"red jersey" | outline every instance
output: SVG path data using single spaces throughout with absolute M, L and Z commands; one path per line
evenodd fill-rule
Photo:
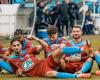
M 3 50 L 3 46 L 1 41 L 0 44 L 0 54 L 2 54 L 6 51 Z
M 49 46 L 46 48 L 45 53 L 45 58 L 46 58 L 50 55 L 52 55 L 47 53 L 50 52 L 51 52 L 55 50 L 56 49 L 56 45 L 65 44 L 66 40 L 63 38 L 57 38 L 53 44 L 49 38 L 44 38 L 44 40 Z
M 75 43 L 74 40 L 71 40 L 66 42 L 66 46 L 70 46 L 79 47 L 83 47 L 85 45 L 85 41 L 83 41 L 83 40 L 78 43 Z M 81 54 L 78 53 L 74 55 L 69 55 L 65 57 L 79 58 L 79 57 L 83 59 L 83 61 L 86 61 L 88 57 L 86 56 L 89 56 L 85 53 L 81 53 Z
M 24 50 L 33 46 L 31 42 L 25 39 L 21 42 L 22 44 L 22 50 Z M 9 47 L 6 51 L 6 52 L 11 53 L 12 53 L 12 49 Z
M 45 76 L 47 72 L 52 70 L 52 68 L 55 68 L 58 64 L 54 61 L 52 56 L 50 56 L 46 59 L 40 60 L 39 61 L 35 55 L 37 53 L 37 49 L 35 46 L 34 48 L 30 48 L 26 50 L 22 51 L 22 56 L 17 57 L 13 59 L 9 60 L 10 65 L 11 65 L 14 72 L 18 69 L 21 68 L 19 69 L 23 69 L 22 70 L 25 75 L 32 76 Z

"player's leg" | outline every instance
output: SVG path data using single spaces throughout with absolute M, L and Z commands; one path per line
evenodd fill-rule
M 74 74 L 62 72 L 52 71 L 48 71 L 46 77 L 50 77 L 61 78 L 90 78 L 91 75 L 89 73 L 87 74 Z
M 96 51 L 95 53 L 95 57 L 96 63 L 97 63 L 99 68 L 100 68 L 100 52 Z
M 99 70 L 97 72 L 96 70 L 96 75 L 100 76 L 100 53 L 99 51 L 96 51 L 95 54 L 95 58 L 97 65 L 98 63 Z
M 64 48 L 59 48 L 52 52 L 52 55 L 55 61 L 60 61 L 62 57 L 63 54 L 67 55 L 68 53 L 68 55 L 72 54 L 81 53 L 79 52 L 84 52 L 86 50 L 83 46 L 82 48 L 76 47 L 62 47 Z
M 65 72 L 71 73 L 75 73 L 75 70 L 76 66 L 74 67 L 73 63 L 66 61 L 63 59 L 61 59 L 60 66 L 61 69 Z
M 10 73 L 14 72 L 13 71 L 9 63 L 3 60 L 0 60 L 0 68 L 1 68 L 9 72 Z
M 82 69 L 78 72 L 85 73 L 89 73 L 91 70 L 93 63 L 93 59 L 92 58 L 88 58 L 86 62 L 83 64 Z

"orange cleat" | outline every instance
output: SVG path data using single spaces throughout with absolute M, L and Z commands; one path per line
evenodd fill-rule
M 90 78 L 91 76 L 91 74 L 89 73 L 81 73 L 83 74 L 79 74 L 79 78 Z
M 97 72 L 96 70 L 96 74 L 95 72 L 96 76 L 100 76 L 100 70 L 98 70 Z

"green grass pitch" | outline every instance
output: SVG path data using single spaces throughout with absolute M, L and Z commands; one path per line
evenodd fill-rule
M 96 70 L 98 70 L 98 67 L 96 63 L 95 64 L 95 60 L 92 68 L 91 75 L 92 75 L 90 79 L 81 79 L 83 78 L 76 79 L 60 79 L 50 78 L 36 77 L 24 77 L 20 78 L 15 76 L 16 75 L 8 74 L 0 74 L 0 80 L 100 80 L 100 76 L 96 76 L 95 73 Z M 92 40 L 92 46 L 94 51 L 98 49 L 99 46 L 100 48 L 100 35 L 92 35 L 88 37 Z M 4 45 L 6 48 L 9 44 L 9 40 L 5 40 L 1 39 L 4 44 Z M 41 58 L 43 58 L 44 54 L 43 56 L 43 52 L 38 56 Z M 37 44 L 35 41 L 34 44 Z

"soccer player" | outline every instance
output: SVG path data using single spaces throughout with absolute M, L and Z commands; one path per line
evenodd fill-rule
M 45 51 L 45 58 L 46 58 L 50 55 L 52 54 L 50 53 L 51 54 L 47 53 L 49 51 L 53 51 L 58 48 L 59 48 L 60 45 L 64 45 L 66 41 L 66 39 L 62 37 L 63 38 L 59 38 L 58 35 L 58 28 L 55 26 L 49 26 L 47 30 L 48 36 L 48 38 L 44 38 L 42 41 L 42 39 L 38 39 L 37 41 L 37 38 L 31 35 L 28 36 L 28 39 L 32 39 L 32 38 L 38 42 L 42 45 L 44 45 L 46 43 L 48 44 L 43 47 L 48 47 Z M 43 40 L 44 40 L 44 41 L 43 42 Z
M 1 41 L 0 42 L 0 57 L 2 57 L 2 55 L 3 55 L 5 51 L 3 49 L 3 45 Z
M 93 60 L 91 57 L 91 54 L 89 54 L 81 52 L 79 55 L 79 53 L 72 55 L 68 55 L 64 56 L 62 60 L 61 61 L 61 66 L 63 70 L 70 73 L 74 73 L 79 71 L 83 73 L 87 73 L 90 72 L 91 68 L 92 68 Z M 66 46 L 83 47 L 82 46 L 86 45 L 87 41 L 86 43 L 86 40 L 83 40 L 82 37 L 82 32 L 83 34 L 81 27 L 77 25 L 73 27 L 72 31 L 72 35 L 73 39 L 72 37 L 69 41 L 66 42 Z
M 100 47 L 98 50 L 94 52 L 93 57 L 95 60 L 98 66 L 99 70 L 96 71 L 96 75 L 99 76 L 100 76 Z
M 44 40 L 48 45 L 50 47 L 48 47 L 51 51 L 55 50 L 55 47 L 56 49 L 59 45 L 60 44 L 65 44 L 66 40 L 63 38 L 59 38 L 58 35 L 58 28 L 55 26 L 49 26 L 47 30 L 48 36 L 48 38 L 44 38 Z M 45 57 L 47 57 L 51 54 L 49 54 L 48 55 L 46 51 L 45 54 L 46 52 Z
M 11 73 L 15 73 L 18 76 L 22 76 L 22 74 L 26 75 L 27 76 L 35 76 L 48 77 L 63 78 L 89 78 L 90 76 L 90 74 L 73 74 L 61 72 L 58 72 L 54 70 L 59 64 L 60 60 L 61 59 L 63 54 L 73 54 L 77 52 L 85 51 L 88 52 L 89 50 L 90 49 L 86 46 L 82 47 L 83 48 L 71 47 L 63 47 L 59 48 L 52 52 L 52 53 L 48 58 L 40 60 L 36 58 L 38 57 L 35 56 L 36 53 L 37 55 L 37 52 L 41 51 L 41 47 L 40 46 L 34 47 L 36 46 L 32 47 L 31 47 L 25 50 L 22 50 L 22 45 L 20 41 L 18 40 L 20 39 L 15 38 L 11 40 L 11 46 L 13 51 L 13 55 L 11 55 L 15 58 L 10 59 L 12 58 L 6 58 L 7 60 L 7 62 L 2 60 L 0 60 L 0 67 L 6 70 Z
M 0 59 L 2 59 L 2 57 L 4 54 L 5 50 L 3 49 L 3 45 L 1 41 L 0 42 Z M 0 73 L 2 71 L 1 67 L 0 69 Z
M 24 35 L 23 30 L 19 29 L 16 29 L 15 33 L 14 31 L 14 37 L 18 38 L 20 41 L 22 45 L 22 49 L 24 50 L 28 48 L 34 46 L 32 44 L 28 39 L 24 38 Z M 5 51 L 4 56 L 4 57 L 8 56 L 12 53 L 12 49 L 10 45 L 9 48 Z

